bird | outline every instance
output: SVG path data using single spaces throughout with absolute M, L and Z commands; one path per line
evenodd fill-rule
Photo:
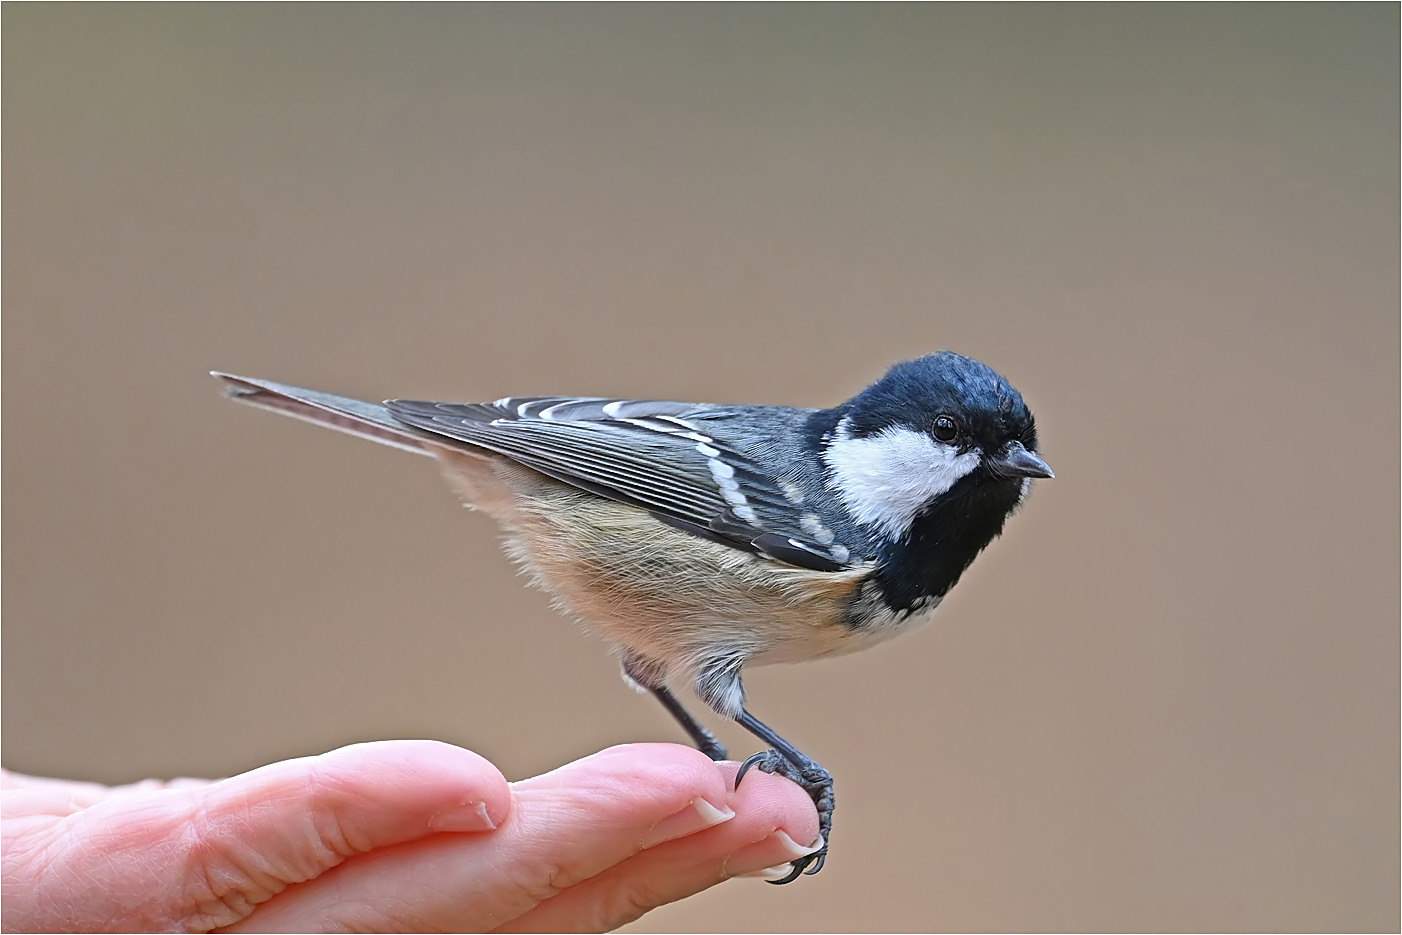
M 810 795 L 819 814 L 820 849 L 793 862 L 780 884 L 823 869 L 830 841 L 835 796 L 832 774 L 750 712 L 741 673 L 748 666 L 799 662 L 858 651 L 926 623 L 972 562 L 1026 499 L 1034 480 L 1055 476 L 1040 454 L 1034 416 L 1017 390 L 993 369 L 965 355 L 942 351 L 899 363 L 847 401 L 828 409 L 566 396 L 522 396 L 472 403 L 392 399 L 380 404 L 214 371 L 233 399 L 434 458 L 465 506 L 486 512 L 504 529 L 504 550 L 561 610 L 601 636 L 619 655 L 625 682 L 657 699 L 703 753 L 720 762 L 727 749 L 682 703 L 675 691 L 688 686 L 708 708 L 756 736 L 769 748 L 744 761 L 735 785 L 753 768 L 789 777 Z

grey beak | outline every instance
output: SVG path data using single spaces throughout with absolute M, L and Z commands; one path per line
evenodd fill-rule
M 1035 454 L 1029 451 L 1019 442 L 1011 442 L 1002 455 L 988 459 L 987 467 L 995 473 L 1005 477 L 1053 478 L 1054 474 L 1049 466 Z

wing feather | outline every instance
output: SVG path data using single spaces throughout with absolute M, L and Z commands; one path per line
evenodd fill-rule
M 561 481 L 604 497 L 644 508 L 675 527 L 723 544 L 791 564 L 825 572 L 847 567 L 847 549 L 814 541 L 800 529 L 799 514 L 770 471 L 723 438 L 716 438 L 705 421 L 711 407 L 679 402 L 545 396 L 504 398 L 491 403 L 449 403 L 394 399 L 384 403 L 396 419 L 406 424 L 494 452 Z

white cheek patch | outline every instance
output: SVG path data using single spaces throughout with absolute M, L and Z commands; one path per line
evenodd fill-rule
M 980 456 L 976 451 L 961 452 L 955 447 L 942 444 L 925 433 L 894 426 L 866 438 L 850 438 L 845 419 L 838 427 L 823 457 L 831 473 L 827 486 L 840 496 L 857 522 L 875 527 L 893 539 L 902 538 L 919 512 L 933 499 L 945 493 L 980 464 Z

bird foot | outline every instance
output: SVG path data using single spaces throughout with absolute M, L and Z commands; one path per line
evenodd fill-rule
M 814 761 L 807 759 L 802 764 L 794 764 L 776 751 L 770 750 L 751 755 L 741 766 L 735 781 L 736 788 L 750 769 L 757 768 L 766 773 L 781 775 L 796 783 L 810 795 L 818 811 L 820 835 L 824 845 L 819 851 L 792 861 L 793 870 L 789 875 L 779 880 L 767 881 L 779 885 L 787 884 L 802 875 L 813 875 L 821 870 L 826 860 L 834 803 L 834 784 L 831 774 Z

